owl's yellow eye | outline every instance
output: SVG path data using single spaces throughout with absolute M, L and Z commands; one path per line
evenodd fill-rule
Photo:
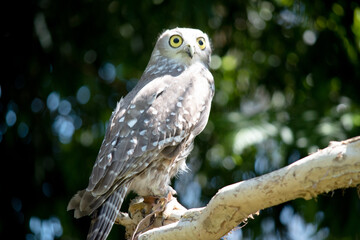
M 179 47 L 182 45 L 183 41 L 182 37 L 179 35 L 174 35 L 170 37 L 169 42 L 170 46 L 174 48 L 178 48 Z
M 203 37 L 199 37 L 198 39 L 197 37 L 197 42 L 201 50 L 204 50 L 206 47 L 206 43 L 204 38 Z

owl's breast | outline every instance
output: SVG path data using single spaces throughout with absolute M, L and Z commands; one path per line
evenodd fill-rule
M 189 112 L 189 116 L 192 117 L 188 120 L 193 124 L 192 133 L 195 137 L 202 132 L 206 125 L 208 121 L 211 105 L 212 99 L 214 95 L 214 82 L 213 77 L 209 70 L 201 65 L 202 66 L 194 66 L 193 69 L 189 69 L 190 75 L 189 77 L 190 81 L 189 86 L 186 90 L 186 98 L 184 106 Z
M 162 158 L 158 158 L 150 164 L 143 172 L 135 177 L 129 189 L 135 192 L 141 196 L 166 196 L 171 189 L 170 184 L 171 179 L 176 172 L 182 167 L 186 167 L 185 162 L 185 158 L 183 161 L 174 161 L 174 159 Z M 185 166 L 180 166 L 184 164 Z

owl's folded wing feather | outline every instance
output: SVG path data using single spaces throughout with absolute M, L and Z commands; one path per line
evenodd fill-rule
M 211 91 L 211 87 L 208 83 L 208 78 L 201 79 L 190 76 L 185 76 L 171 77 L 168 75 L 158 79 L 154 79 L 139 90 L 133 89 L 137 92 L 129 102 L 126 98 L 120 101 L 111 118 L 107 129 L 105 138 L 102 145 L 91 175 L 87 191 L 91 191 L 93 196 L 99 196 L 104 194 L 110 190 L 115 188 L 127 179 L 135 175 L 141 173 L 165 148 L 164 155 L 166 158 L 166 150 L 182 144 L 190 135 L 193 129 L 198 127 L 198 123 L 201 122 L 201 131 L 207 123 L 202 120 L 207 120 L 211 99 L 208 100 L 207 91 Z M 203 94 L 192 92 L 192 85 L 196 84 L 203 82 L 205 88 Z M 193 101 L 194 98 L 202 98 L 202 101 Z M 205 106 L 198 106 L 192 102 L 200 103 Z M 203 111 L 207 111 L 206 116 L 202 116 Z

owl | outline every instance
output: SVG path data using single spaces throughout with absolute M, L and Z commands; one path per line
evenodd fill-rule
M 87 188 L 79 192 L 70 200 L 67 209 L 74 210 L 74 217 L 78 218 L 89 214 L 93 217 L 87 239 L 106 239 L 119 212 L 125 197 L 131 190 L 140 196 L 150 196 L 163 197 L 175 192 L 170 186 L 171 178 L 181 171 L 187 171 L 186 159 L 193 147 L 194 138 L 203 131 L 207 123 L 214 93 L 214 82 L 213 77 L 209 70 L 211 55 L 211 48 L 208 36 L 200 30 L 187 28 L 176 28 L 163 32 L 158 38 L 148 64 L 142 76 L 135 87 L 123 98 L 119 101 L 110 118 L 104 138 L 90 176 Z

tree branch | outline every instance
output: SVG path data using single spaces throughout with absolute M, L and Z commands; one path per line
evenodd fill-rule
M 219 239 L 249 217 L 260 210 L 286 202 L 294 199 L 301 198 L 308 200 L 322 193 L 331 191 L 336 189 L 354 187 L 360 184 L 360 136 L 340 142 L 331 142 L 328 147 L 304 158 L 288 166 L 265 175 L 230 185 L 219 190 L 217 194 L 213 197 L 206 207 L 202 208 L 185 210 L 180 219 L 180 220 L 161 227 L 151 229 L 138 235 L 138 240 L 163 239 Z

